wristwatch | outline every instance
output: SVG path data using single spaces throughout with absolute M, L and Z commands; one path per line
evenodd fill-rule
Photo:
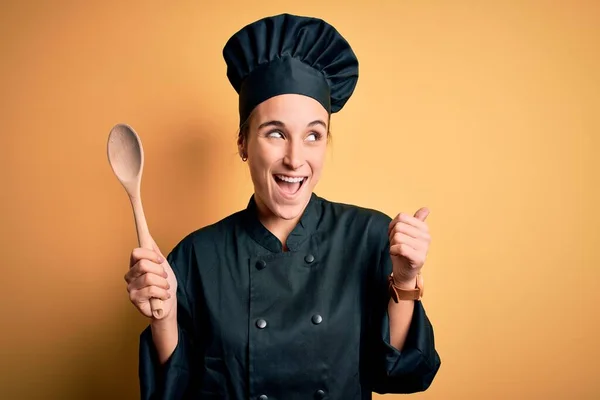
M 388 276 L 389 284 L 389 289 L 391 297 L 396 304 L 401 300 L 420 300 L 423 296 L 424 287 L 423 278 L 420 272 L 417 276 L 416 285 L 414 289 L 404 289 L 396 286 L 393 276 L 393 272 Z

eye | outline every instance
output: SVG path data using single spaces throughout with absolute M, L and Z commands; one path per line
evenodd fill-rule
M 318 132 L 311 132 L 307 137 L 306 141 L 317 141 L 321 139 L 322 138 L 322 134 Z
M 267 134 L 267 137 L 274 138 L 283 138 L 283 134 L 279 131 L 272 131 Z

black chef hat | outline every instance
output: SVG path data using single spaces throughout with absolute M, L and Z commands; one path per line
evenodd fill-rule
M 232 36 L 223 48 L 223 54 L 227 67 L 227 77 L 239 96 L 240 126 L 244 123 L 254 108 L 262 102 L 277 95 L 290 93 L 306 95 L 319 101 L 330 114 L 340 111 L 353 92 L 358 79 L 358 61 L 349 44 L 334 27 L 321 19 L 284 14 L 261 19 L 246 26 Z

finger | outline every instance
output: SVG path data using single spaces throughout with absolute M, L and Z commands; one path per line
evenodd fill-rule
M 400 222 L 400 214 L 399 214 L 389 223 L 388 228 L 388 236 L 390 236 L 393 229 L 395 225 L 399 222 Z
M 424 240 L 424 241 L 429 242 L 430 240 L 430 234 L 427 232 L 406 223 L 402 222 L 397 222 L 393 227 L 390 233 L 390 236 L 397 232 L 403 233 L 411 237 Z
M 403 233 L 397 232 L 391 234 L 390 241 L 390 247 L 399 244 L 405 244 L 414 249 L 421 249 L 426 245 L 418 239 L 413 238 Z
M 139 260 L 146 259 L 154 262 L 160 264 L 165 261 L 162 255 L 153 250 L 142 248 L 135 248 L 132 252 L 130 256 L 130 267 L 133 267 Z
M 414 269 L 416 267 L 420 267 L 424 264 L 425 258 L 423 252 L 415 249 L 405 244 L 398 244 L 390 247 L 390 254 L 393 256 L 399 256 L 407 258 L 410 262 Z
M 420 220 L 415 217 L 405 213 L 399 213 L 398 218 L 399 222 L 403 222 L 415 227 L 425 232 L 429 232 L 429 228 L 427 224 L 423 221 Z
M 397 215 L 396 216 L 390 223 L 388 227 L 388 235 L 389 237 L 392 232 L 392 231 L 396 225 L 400 222 L 403 222 L 415 227 L 416 228 L 422 228 L 424 223 L 424 222 L 420 221 L 414 217 L 412 217 L 409 215 L 405 213 L 402 212 Z M 409 223 L 408 221 L 413 221 Z
M 130 293 L 130 298 L 132 302 L 140 304 L 148 301 L 152 298 L 157 298 L 162 300 L 166 300 L 171 297 L 170 293 L 165 289 L 154 286 L 149 286 L 142 289 L 136 290 L 132 290 Z
M 428 215 L 429 215 L 430 211 L 427 207 L 423 207 L 418 210 L 417 211 L 414 216 L 417 219 L 424 222 Z
M 171 287 L 168 282 L 164 277 L 157 275 L 153 273 L 146 273 L 131 281 L 128 286 L 128 291 L 142 289 L 149 286 L 156 286 L 167 290 Z
M 158 275 L 167 278 L 167 274 L 163 266 L 155 263 L 146 259 L 142 259 L 136 263 L 133 267 L 129 269 L 125 275 L 125 280 L 129 283 L 144 274 L 150 273 Z
M 423 230 L 428 232 L 428 228 L 426 223 L 411 215 L 401 212 L 391 221 L 388 227 L 388 237 L 395 225 L 399 222 L 403 222 L 415 227 Z M 421 211 L 422 214 L 425 211 Z
M 141 259 L 138 263 L 128 270 L 125 275 L 125 279 L 128 283 L 147 273 L 151 273 L 167 278 L 167 273 L 165 269 L 161 264 L 157 264 L 153 262 L 146 259 Z

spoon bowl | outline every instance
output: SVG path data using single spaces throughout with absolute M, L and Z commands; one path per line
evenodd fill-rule
M 143 149 L 140 138 L 130 126 L 123 124 L 118 124 L 110 131 L 107 149 L 109 162 L 115 174 L 120 182 L 135 183 L 141 180 L 141 174 L 143 169 L 144 159 Z

